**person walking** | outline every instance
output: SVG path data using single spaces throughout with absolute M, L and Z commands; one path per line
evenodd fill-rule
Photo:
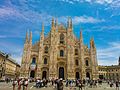
M 60 90 L 63 90 L 63 86 L 62 77 L 58 83 L 58 88 L 56 89 Z
M 22 79 L 19 79 L 18 82 L 18 90 L 21 90 L 21 85 L 23 84 Z
M 13 86 L 13 90 L 15 90 L 15 87 L 17 83 L 16 79 L 12 81 L 14 82 L 12 84 Z
M 28 79 L 25 79 L 25 90 L 27 90 L 28 86 Z
M 116 86 L 116 90 L 119 90 L 119 82 L 117 80 L 115 84 Z
M 23 90 L 25 90 L 25 79 L 22 79 Z
M 82 90 L 82 86 L 83 86 L 82 82 L 79 82 L 79 90 Z

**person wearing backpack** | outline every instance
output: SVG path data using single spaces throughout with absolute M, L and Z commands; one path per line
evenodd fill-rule
M 13 86 L 13 90 L 15 90 L 15 87 L 17 83 L 16 79 L 12 81 L 14 82 L 12 84 Z
M 19 79 L 18 82 L 18 90 L 21 90 L 21 85 L 23 84 L 22 79 Z
M 25 79 L 24 86 L 25 86 L 25 90 L 27 90 L 28 86 L 28 79 Z

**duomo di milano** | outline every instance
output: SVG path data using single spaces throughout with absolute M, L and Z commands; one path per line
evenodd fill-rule
M 26 37 L 26 38 L 24 46 L 22 59 L 21 70 L 21 77 L 38 78 L 43 79 L 43 78 L 50 79 L 54 78 L 73 79 L 84 79 L 88 78 L 93 79 L 98 79 L 98 65 L 97 60 L 96 49 L 95 44 L 93 38 L 90 41 L 90 48 L 86 47 L 83 42 L 82 31 L 80 33 L 80 37 L 79 39 L 74 35 L 73 30 L 72 20 L 69 18 L 67 22 L 67 26 L 65 26 L 61 24 L 58 25 L 56 20 L 52 19 L 51 24 L 51 28 L 50 33 L 46 36 L 44 36 L 44 25 L 42 25 L 42 30 L 40 34 L 40 38 L 38 42 L 33 45 L 32 44 L 32 33 L 31 31 L 29 37 L 27 32 Z

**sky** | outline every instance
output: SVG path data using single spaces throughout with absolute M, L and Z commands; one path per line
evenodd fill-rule
M 47 34 L 50 30 L 51 21 L 52 17 L 57 18 L 58 22 L 63 24 L 66 25 L 68 17 L 71 17 L 73 22 L 73 31 L 75 35 L 76 35 L 78 39 L 80 35 L 80 28 L 82 28 L 83 36 L 85 45 L 89 45 L 91 36 L 92 37 L 94 37 L 95 43 L 97 50 L 97 56 L 98 64 L 101 65 L 114 65 L 118 64 L 118 59 L 120 55 L 120 0 L 0 0 L 0 50 L 11 55 L 11 57 L 17 61 L 19 64 L 21 61 L 22 54 L 23 52 L 23 48 L 25 40 L 26 31 L 32 31 L 33 37 L 33 44 L 39 40 L 41 29 L 41 23 L 44 22 L 45 28 L 45 33 L 43 34 L 47 35 Z

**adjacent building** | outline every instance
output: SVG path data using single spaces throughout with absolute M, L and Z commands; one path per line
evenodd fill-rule
M 120 80 L 120 56 L 118 62 L 119 60 L 118 64 L 119 63 L 118 65 L 104 66 L 99 66 L 99 77 L 100 79 L 111 80 Z
M 82 31 L 80 32 L 80 36 L 79 40 L 74 34 L 73 31 L 73 27 L 72 20 L 69 18 L 66 26 L 62 24 L 58 24 L 57 21 L 57 20 L 52 19 L 51 23 L 51 27 L 50 31 L 46 37 L 44 34 L 44 26 L 42 23 L 42 28 L 39 41 L 34 44 L 32 44 L 32 33 L 31 31 L 29 36 L 27 31 L 26 36 L 26 37 L 24 46 L 22 59 L 20 76 L 22 77 L 33 78 L 39 78 L 43 79 L 44 78 L 49 79 L 54 78 L 73 79 L 87 79 L 85 78 L 94 79 L 98 79 L 98 64 L 96 55 L 96 48 L 93 37 L 92 39 L 91 37 L 90 44 L 90 48 L 87 47 L 89 46 L 84 45 L 83 40 Z
M 14 61 L 16 60 L 14 60 L 7 55 L 9 54 L 6 54 L 0 51 L 0 80 L 4 80 L 6 78 L 12 78 L 10 79 L 14 78 L 19 77 L 20 65 L 19 64 Z

